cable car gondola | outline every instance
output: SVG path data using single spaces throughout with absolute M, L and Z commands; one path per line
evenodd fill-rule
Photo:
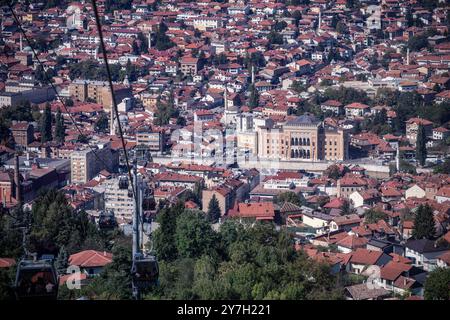
M 99 215 L 98 226 L 100 230 L 110 230 L 114 229 L 117 225 L 115 217 L 113 212 L 103 212 Z
M 39 260 L 21 260 L 17 268 L 15 283 L 15 292 L 18 300 L 56 300 L 58 292 L 58 276 L 52 260 L 48 259 L 41 259 Z
M 147 288 L 158 283 L 159 269 L 158 263 L 155 256 L 144 256 L 138 253 L 133 260 L 133 264 L 131 272 L 133 285 L 138 288 L 143 289 Z

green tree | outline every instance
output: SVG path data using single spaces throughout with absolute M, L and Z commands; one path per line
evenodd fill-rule
M 194 188 L 193 192 L 197 200 L 195 201 L 199 204 L 201 204 L 202 194 L 202 192 L 203 188 L 201 183 L 200 182 L 196 182 L 194 186 Z
M 253 109 L 259 106 L 259 94 L 254 84 L 251 84 L 249 89 L 250 91 L 250 95 L 248 104 L 249 108 Z
M 336 32 L 340 34 L 344 34 L 347 33 L 347 26 L 342 21 L 338 21 L 336 25 Z
M 57 142 L 62 143 L 64 142 L 65 138 L 65 130 L 64 119 L 61 113 L 61 112 L 60 108 L 58 108 L 55 121 L 55 138 Z
M 105 6 L 106 12 L 111 13 L 116 10 L 127 10 L 131 9 L 132 1 L 133 0 L 106 0 L 105 2 Z
M 227 220 L 220 227 L 219 234 L 212 231 L 202 212 L 187 211 L 178 215 L 175 240 L 180 253 L 173 261 L 160 261 L 160 285 L 150 291 L 146 298 L 151 299 L 338 299 L 342 297 L 342 286 L 330 272 L 330 267 L 307 258 L 305 254 L 294 250 L 292 238 L 285 230 L 277 231 L 273 223 L 242 223 L 236 220 Z
M 13 227 L 16 225 L 24 222 L 23 217 L 23 211 L 18 209 L 12 210 L 8 215 L 6 209 L 0 206 L 0 257 L 19 258 L 23 254 L 22 243 L 22 230 Z
M 178 117 L 179 115 L 179 111 L 175 109 L 173 92 L 171 91 L 170 95 L 169 96 L 165 102 L 158 98 L 157 105 L 157 109 L 154 116 L 154 121 L 152 122 L 156 125 L 164 125 L 168 124 L 171 118 L 174 117 Z
M 175 233 L 177 224 L 177 220 L 178 216 L 182 213 L 184 209 L 184 205 L 180 202 L 175 206 L 171 208 L 164 208 L 158 215 L 157 220 L 160 225 L 158 229 L 154 232 L 154 243 L 158 259 L 170 261 L 175 259 L 178 253 L 177 248 L 175 242 Z
M 426 139 L 426 135 L 424 126 L 420 125 L 419 124 L 418 130 L 416 144 L 416 159 L 420 164 L 421 166 L 425 165 L 426 157 L 427 159 Z
M 89 142 L 89 137 L 87 135 L 83 134 L 79 134 L 77 137 L 77 142 L 85 144 Z
M 373 208 L 367 210 L 364 215 L 364 221 L 369 224 L 378 222 L 380 220 L 384 220 L 388 218 L 387 214 L 383 212 Z
M 353 214 L 355 212 L 351 205 L 350 201 L 345 199 L 340 209 L 341 210 L 340 214 L 342 215 L 346 215 Z
M 412 237 L 416 239 L 433 239 L 435 235 L 436 230 L 435 229 L 435 224 L 433 212 L 432 208 L 427 204 L 425 205 L 420 205 L 418 208 L 415 216 L 413 232 L 412 233 Z
M 155 36 L 156 40 L 156 44 L 155 45 L 156 49 L 162 51 L 162 50 L 166 50 L 175 46 L 175 43 L 168 37 L 166 33 L 168 29 L 166 25 L 165 25 L 163 21 L 161 21 L 159 25 Z
M 213 65 L 223 65 L 228 63 L 228 59 L 225 53 L 222 52 L 222 53 L 213 56 L 213 60 L 212 61 Z
M 216 238 L 214 233 L 203 212 L 197 211 L 187 210 L 177 218 L 175 237 L 175 242 L 179 257 L 188 258 L 197 258 L 203 254 L 207 254 L 211 255 L 214 254 L 214 246 Z
M 50 105 L 51 104 L 47 103 L 43 114 L 41 117 L 40 125 L 41 141 L 43 143 L 47 142 L 52 140 L 52 117 Z
M 433 172 L 438 174 L 441 173 L 446 174 L 450 174 L 450 159 L 445 159 L 445 160 L 442 164 L 438 165 L 434 168 Z
M 210 201 L 209 201 L 207 214 L 208 220 L 208 221 L 212 223 L 216 223 L 219 219 L 221 215 L 221 211 L 218 200 L 217 199 L 215 195 L 213 195 Z
M 59 274 L 65 274 L 69 265 L 68 259 L 69 257 L 67 252 L 65 248 L 65 246 L 61 246 L 57 257 L 55 263 L 55 267 L 57 270 Z
M 276 198 L 277 203 L 282 204 L 286 203 L 284 202 L 289 202 L 299 206 L 303 205 L 303 200 L 299 195 L 294 192 L 290 191 L 286 191 L 288 192 L 284 192 L 278 195 Z
M 112 300 L 118 300 L 131 299 L 132 295 L 131 278 L 130 271 L 132 263 L 132 258 L 131 245 L 129 244 L 119 243 L 114 246 L 112 251 L 113 259 L 111 263 L 107 265 L 98 277 L 95 277 L 93 281 L 86 287 L 82 289 L 84 295 L 88 295 L 91 299 Z
M 282 45 L 284 42 L 282 35 L 279 32 L 272 30 L 268 35 L 267 37 L 269 45 Z
M 14 300 L 14 293 L 12 289 L 12 286 L 14 282 L 15 270 L 15 268 L 0 268 L 0 301 L 9 300 Z
M 94 127 L 96 132 L 107 132 L 109 127 L 109 122 L 107 114 L 103 112 L 101 112 L 98 117 L 95 123 L 95 127 Z
M 68 204 L 64 194 L 55 190 L 49 190 L 44 192 L 36 199 L 31 212 L 31 227 L 29 239 L 29 251 L 31 252 L 56 254 L 63 245 L 70 254 L 82 248 L 84 241 L 89 237 L 98 233 L 96 226 L 90 220 L 85 212 L 75 213 Z
M 450 268 L 437 268 L 430 272 L 426 280 L 424 288 L 424 298 L 427 300 L 444 300 L 448 301 L 450 298 L 450 290 L 449 286 L 450 282 Z
M 324 172 L 324 176 L 327 176 L 328 178 L 336 180 L 342 177 L 342 173 L 338 165 L 334 164 L 332 165 L 330 165 Z
M 287 23 L 286 22 L 282 20 L 283 21 L 277 21 L 274 26 L 274 30 L 278 32 L 280 32 L 287 27 Z

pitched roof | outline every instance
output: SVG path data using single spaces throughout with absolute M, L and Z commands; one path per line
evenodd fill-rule
M 10 258 L 0 258 L 0 268 L 8 268 L 15 265 L 16 263 L 16 261 L 14 259 Z
M 363 237 L 359 237 L 355 235 L 349 235 L 337 242 L 337 245 L 346 248 L 351 249 L 355 249 L 364 247 L 367 243 L 368 241 L 367 239 Z
M 448 265 L 450 265 L 450 250 L 449 250 L 438 256 L 438 259 L 440 259 L 446 263 Z
M 230 212 L 230 216 L 245 217 L 260 219 L 268 219 L 272 220 L 275 215 L 275 210 L 272 202 L 262 202 L 258 203 L 239 203 L 238 206 L 237 211 L 233 210 Z
M 361 218 L 356 214 L 348 214 L 350 215 L 339 216 L 334 218 L 333 221 L 339 226 L 347 225 L 352 224 L 360 223 L 361 222 Z
M 362 248 L 357 248 L 355 252 L 353 252 L 351 257 L 350 260 L 351 263 L 367 265 L 374 265 L 382 255 L 384 253 L 381 251 L 370 250 Z
M 443 251 L 448 250 L 448 246 L 444 246 L 442 245 L 440 246 L 436 245 L 436 242 L 431 240 L 425 239 L 411 239 L 413 240 L 408 240 L 405 245 L 409 249 L 419 253 L 426 253 Z
M 352 285 L 354 286 L 345 287 L 345 288 L 349 293 L 354 300 L 362 300 L 377 299 L 377 298 L 389 295 L 390 293 L 389 291 L 383 288 L 370 288 L 367 284 L 363 283 L 362 284 Z
M 107 252 L 102 252 L 94 250 L 85 250 L 72 255 L 69 258 L 69 264 L 87 268 L 92 267 L 102 267 L 112 262 L 112 254 Z
M 389 261 L 385 266 L 381 268 L 380 277 L 383 279 L 394 281 L 403 273 L 409 271 L 412 267 L 411 265 L 398 262 Z

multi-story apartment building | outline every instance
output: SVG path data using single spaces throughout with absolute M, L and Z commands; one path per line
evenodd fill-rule
M 181 66 L 181 71 L 185 76 L 190 75 L 192 76 L 197 74 L 197 73 L 199 66 L 198 61 L 199 59 L 198 58 L 190 57 L 183 57 L 180 62 Z
M 75 80 L 69 85 L 69 95 L 73 98 L 80 101 L 86 101 L 88 98 L 103 106 L 107 110 L 111 109 L 112 103 L 112 98 L 111 91 L 107 82 L 103 81 Z M 116 98 L 116 103 L 118 104 L 125 98 L 132 98 L 132 93 L 131 88 L 123 85 L 116 84 L 114 87 L 114 91 Z
M 20 104 L 22 101 L 26 100 L 20 92 L 16 93 L 10 92 L 3 92 L 1 93 L 0 94 L 0 107 L 10 106 L 14 107 Z
M 119 161 L 119 153 L 111 149 L 111 145 L 110 141 L 105 143 L 100 143 L 94 148 L 95 152 L 89 148 L 86 149 L 73 151 L 71 158 L 71 182 L 77 184 L 82 184 L 87 182 L 96 176 L 102 169 L 111 170 L 117 166 Z
M 199 16 L 192 19 L 192 24 L 194 28 L 201 30 L 214 29 L 219 28 L 223 26 L 223 22 L 222 19 L 215 17 Z
M 423 126 L 425 131 L 425 135 L 427 136 L 431 136 L 432 134 L 433 124 L 432 122 L 425 119 L 417 118 L 412 118 L 407 121 L 406 122 L 406 136 L 410 143 L 414 144 L 416 143 L 419 126 Z
M 34 129 L 33 125 L 27 122 L 17 122 L 12 125 L 10 129 L 14 138 L 15 144 L 21 146 L 21 147 L 25 147 L 34 140 Z
M 102 182 L 101 187 L 104 188 L 104 202 L 105 210 L 114 212 L 116 218 L 121 218 L 127 220 L 131 220 L 133 216 L 133 208 L 134 202 L 133 198 L 129 196 L 128 181 L 126 177 L 119 177 L 106 180 Z
M 136 133 L 136 141 L 137 145 L 144 145 L 148 147 L 151 152 L 161 153 L 163 151 L 165 142 L 165 137 L 163 132 L 153 132 L 147 128 L 147 130 L 145 129 L 138 130 Z

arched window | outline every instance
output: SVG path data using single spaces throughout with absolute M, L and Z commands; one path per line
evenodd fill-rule
M 293 148 L 291 151 L 291 158 L 294 158 L 295 156 Z
M 307 141 L 306 138 L 303 138 L 303 145 L 307 145 Z
M 296 148 L 295 153 L 295 158 L 298 158 L 299 156 L 298 150 Z
M 307 138 L 307 145 L 310 146 L 310 138 Z
M 295 144 L 293 145 L 299 145 L 299 143 L 298 138 L 295 138 Z
M 302 158 L 306 158 L 306 151 L 304 150 L 302 150 Z
M 310 150 L 307 150 L 307 158 L 310 159 Z
M 302 140 L 303 139 L 299 138 L 299 145 L 302 146 L 303 144 L 302 145 Z
M 295 143 L 294 138 L 291 138 L 291 145 L 295 145 Z

